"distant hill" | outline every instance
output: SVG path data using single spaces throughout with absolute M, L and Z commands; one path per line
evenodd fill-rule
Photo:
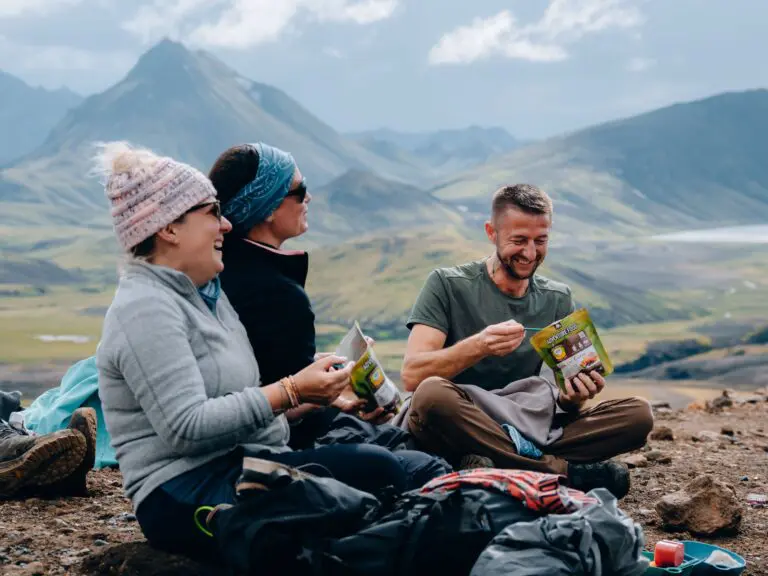
M 694 226 L 764 223 L 768 217 L 768 130 L 768 90 L 755 90 L 719 95 L 693 102 L 678 104 L 637 116 L 600 125 L 519 149 L 449 180 L 434 191 L 437 196 L 485 213 L 491 192 L 499 185 L 520 182 L 536 183 L 551 193 L 556 201 L 555 225 L 572 233 L 592 226 L 596 233 L 615 231 L 629 232 L 650 229 L 683 229 Z
M 464 129 L 441 130 L 432 132 L 400 132 L 388 129 L 382 129 L 352 133 L 347 135 L 377 154 L 395 160 L 401 159 L 406 153 L 422 160 L 438 173 L 451 173 L 487 162 L 493 158 L 522 146 L 523 142 L 519 141 L 502 128 L 497 127 L 489 128 L 472 126 Z
M 43 143 L 51 129 L 63 118 L 68 110 L 76 106 L 83 100 L 81 96 L 65 88 L 57 90 L 48 90 L 38 87 L 31 87 L 21 80 L 0 70 L 0 165 L 21 157 Z
M 366 326 L 389 337 L 402 337 L 406 335 L 404 322 L 429 272 L 434 268 L 455 265 L 488 256 L 492 248 L 487 241 L 470 240 L 453 226 L 443 226 L 389 234 L 373 234 L 352 239 L 341 244 L 314 249 L 310 255 L 310 271 L 307 291 L 311 295 L 319 323 L 346 326 L 356 319 Z M 690 317 L 695 311 L 690 307 L 683 307 L 671 300 L 655 295 L 650 291 L 638 289 L 620 279 L 598 278 L 563 265 L 555 253 L 552 264 L 545 263 L 541 274 L 568 283 L 572 288 L 578 305 L 589 307 L 591 317 L 602 329 L 639 322 L 657 322 Z
M 394 162 L 376 155 L 342 136 L 313 116 L 280 90 L 246 79 L 208 53 L 190 51 L 180 44 L 165 40 L 146 52 L 122 81 L 102 93 L 89 97 L 58 124 L 44 144 L 28 155 L 0 172 L 0 202 L 16 204 L 6 207 L 7 223 L 18 218 L 25 205 L 44 205 L 45 218 L 59 224 L 71 224 L 62 208 L 78 208 L 78 216 L 103 211 L 103 192 L 95 180 L 86 178 L 94 141 L 125 139 L 190 163 L 206 171 L 224 149 L 238 143 L 261 140 L 292 152 L 309 180 L 315 185 L 325 183 L 353 168 L 373 170 L 392 179 L 417 179 L 423 171 L 413 164 Z
M 417 228 L 435 226 L 453 226 L 462 224 L 462 218 L 458 210 L 433 196 L 427 191 L 405 184 L 385 179 L 371 172 L 359 170 L 351 170 L 329 183 L 311 191 L 313 197 L 309 207 L 310 230 L 302 242 L 309 245 L 335 243 L 347 238 L 376 233 L 383 233 L 388 230 L 413 230 Z

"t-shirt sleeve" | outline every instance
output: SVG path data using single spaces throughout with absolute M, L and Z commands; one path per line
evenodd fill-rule
M 447 287 L 443 279 L 437 271 L 431 271 L 413 307 L 406 324 L 410 331 L 415 324 L 423 324 L 439 330 L 447 335 L 450 327 L 450 301 Z

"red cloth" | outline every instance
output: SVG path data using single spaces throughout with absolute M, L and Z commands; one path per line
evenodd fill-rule
M 507 469 L 482 468 L 455 472 L 434 479 L 421 488 L 420 493 L 457 490 L 463 486 L 479 486 L 496 490 L 520 500 L 527 508 L 544 513 L 571 513 L 587 504 L 599 503 L 597 499 L 587 496 L 584 492 L 566 487 L 562 482 L 565 477 L 554 474 Z

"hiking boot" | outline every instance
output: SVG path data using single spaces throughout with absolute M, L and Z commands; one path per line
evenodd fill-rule
M 0 420 L 0 499 L 7 499 L 18 495 L 23 491 L 49 486 L 67 477 L 80 466 L 86 453 L 86 440 L 83 434 L 76 430 L 64 430 L 40 436 L 33 436 L 26 431 L 15 428 Z
M 50 495 L 88 497 L 87 480 L 87 474 L 94 468 L 96 453 L 97 423 L 97 415 L 95 409 L 87 407 L 74 410 L 67 429 L 79 431 L 85 439 L 86 445 L 85 455 L 80 465 L 67 477 L 51 485 L 46 490 Z
M 295 468 L 279 463 L 252 457 L 244 457 L 243 462 L 243 471 L 236 483 L 236 493 L 238 498 L 246 497 L 250 494 L 281 488 L 307 476 L 307 474 Z
M 490 458 L 474 454 L 467 454 L 461 458 L 459 465 L 459 470 L 468 470 L 480 468 L 494 468 L 495 466 L 494 462 Z
M 630 490 L 630 477 L 628 467 L 624 464 L 612 461 L 583 464 L 568 464 L 568 483 L 571 487 L 586 493 L 595 488 L 605 488 L 618 499 L 625 497 Z

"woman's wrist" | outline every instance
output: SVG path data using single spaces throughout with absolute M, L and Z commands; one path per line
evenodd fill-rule
M 292 380 L 292 377 L 283 377 L 279 382 L 281 387 L 287 395 L 289 402 L 288 408 L 292 409 L 297 408 L 301 404 L 299 395 L 295 386 L 295 384 Z

